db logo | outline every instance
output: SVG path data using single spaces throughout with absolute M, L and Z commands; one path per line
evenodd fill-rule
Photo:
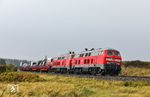
M 8 84 L 7 88 L 8 90 L 8 92 L 13 93 L 15 93 L 19 91 L 19 89 L 18 85 L 12 84 Z

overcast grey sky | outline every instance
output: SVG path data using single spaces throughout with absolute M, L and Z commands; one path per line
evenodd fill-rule
M 150 0 L 0 0 L 0 57 L 11 58 L 28 59 L 35 60 L 43 58 L 46 55 L 50 57 L 65 53 L 69 50 L 81 51 L 85 48 L 102 48 L 109 47 L 117 49 L 121 52 L 124 60 L 137 60 L 135 59 L 144 60 L 150 60 Z

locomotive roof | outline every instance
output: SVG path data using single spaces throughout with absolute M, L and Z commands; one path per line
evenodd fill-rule
M 82 53 L 87 53 L 85 52 L 89 53 L 87 52 L 93 52 L 105 50 L 116 50 L 112 48 L 97 48 L 99 49 L 90 50 L 79 52 Z
M 56 57 L 52 57 L 54 58 L 61 57 L 66 57 L 67 56 L 79 54 L 88 53 L 96 52 L 104 50 L 116 50 L 112 48 L 99 48 L 97 49 L 89 50 L 76 53 L 72 54 L 67 53 L 69 54 L 63 54 Z

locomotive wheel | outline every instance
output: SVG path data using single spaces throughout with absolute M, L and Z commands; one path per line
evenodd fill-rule
M 97 74 L 101 74 L 102 70 L 101 68 L 97 68 Z
M 92 75 L 96 75 L 97 73 L 96 69 L 94 67 L 91 72 Z
M 82 74 L 82 68 L 79 68 L 79 74 Z
M 101 75 L 103 76 L 107 75 L 106 74 L 104 70 L 101 70 Z
M 97 68 L 89 68 L 89 70 L 88 70 L 91 75 L 95 75 L 99 72 L 97 72 Z
M 81 74 L 82 72 L 82 68 L 75 68 L 75 74 Z
M 78 68 L 75 68 L 74 71 L 75 74 L 78 74 Z
M 71 70 L 67 70 L 67 73 L 72 74 L 74 74 L 74 69 L 69 69 Z
M 66 68 L 64 69 L 64 73 L 67 73 L 68 72 Z
M 117 71 L 113 74 L 115 74 L 115 76 L 119 76 L 119 72 Z

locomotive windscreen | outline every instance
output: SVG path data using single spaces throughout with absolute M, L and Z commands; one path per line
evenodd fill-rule
M 115 56 L 120 56 L 120 53 L 118 51 L 112 50 L 107 50 L 107 55 L 110 56 L 114 55 Z

